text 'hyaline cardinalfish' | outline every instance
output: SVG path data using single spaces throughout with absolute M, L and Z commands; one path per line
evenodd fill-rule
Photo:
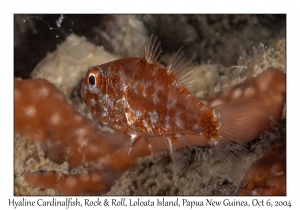
M 83 101 L 98 121 L 115 130 L 120 130 L 131 136 L 128 154 L 129 155 L 138 141 L 142 140 L 146 142 L 152 155 L 155 151 L 151 144 L 151 137 L 163 137 L 167 142 L 172 160 L 178 163 L 180 167 L 185 168 L 185 161 L 181 151 L 188 146 L 181 137 L 187 135 L 195 135 L 205 139 L 217 157 L 223 164 L 227 172 L 231 172 L 231 167 L 239 167 L 243 170 L 243 165 L 240 159 L 244 156 L 246 151 L 243 145 L 257 137 L 261 119 L 264 115 L 257 103 L 253 100 L 243 100 L 228 104 L 220 105 L 213 107 L 207 107 L 191 93 L 199 90 L 202 86 L 195 54 L 189 45 L 184 45 L 173 56 L 166 68 L 159 66 L 158 61 L 161 52 L 158 37 L 152 36 L 147 39 L 144 55 L 140 57 L 124 58 L 90 68 L 87 73 L 81 89 Z

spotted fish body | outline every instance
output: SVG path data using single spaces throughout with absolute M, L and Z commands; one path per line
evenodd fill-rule
M 82 99 L 92 113 L 99 121 L 115 130 L 120 130 L 132 136 L 128 153 L 133 149 L 136 142 L 141 139 L 145 140 L 151 152 L 153 151 L 148 138 L 155 137 L 164 137 L 168 143 L 171 155 L 175 161 L 178 156 L 178 137 L 188 134 L 205 137 L 208 143 L 213 149 L 218 158 L 226 158 L 226 153 L 231 154 L 229 150 L 236 149 L 234 154 L 244 153 L 244 149 L 239 149 L 236 143 L 244 143 L 257 136 L 248 130 L 255 130 L 257 126 L 253 125 L 261 113 L 253 101 L 241 101 L 227 105 L 220 105 L 216 107 L 207 107 L 190 92 L 201 88 L 200 72 L 195 60 L 195 55 L 188 45 L 183 46 L 173 57 L 166 68 L 161 67 L 158 63 L 160 52 L 160 44 L 155 36 L 151 36 L 146 43 L 144 56 L 140 58 L 136 57 L 132 58 L 121 59 L 90 68 L 87 73 L 82 86 Z M 232 165 L 237 159 L 235 154 L 229 161 Z

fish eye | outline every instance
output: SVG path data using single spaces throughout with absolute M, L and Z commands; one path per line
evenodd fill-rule
M 102 77 L 100 72 L 98 68 L 96 67 L 97 68 L 92 68 L 87 75 L 86 82 L 87 83 L 92 87 L 95 88 L 100 88 L 102 80 Z
M 95 81 L 96 79 L 94 75 L 92 73 L 89 77 L 89 84 L 93 86 L 95 85 Z

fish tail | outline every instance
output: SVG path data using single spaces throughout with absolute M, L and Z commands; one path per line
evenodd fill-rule
M 269 128 L 270 121 L 268 117 L 255 100 L 251 99 L 247 99 L 227 104 L 223 104 L 213 107 L 218 119 L 219 126 L 218 127 L 218 136 L 211 139 L 209 143 L 213 152 L 222 164 L 226 172 L 235 180 L 243 178 L 246 171 L 249 165 L 249 154 L 246 144 L 265 132 Z

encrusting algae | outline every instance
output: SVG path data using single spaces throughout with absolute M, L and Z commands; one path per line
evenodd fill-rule
M 239 161 L 245 159 L 247 151 L 245 145 L 272 127 L 272 121 L 278 122 L 281 118 L 282 110 L 285 100 L 285 74 L 275 68 L 266 70 L 262 74 L 228 90 L 211 96 L 204 100 L 197 99 L 191 92 L 202 87 L 201 81 L 195 80 L 199 71 L 192 50 L 186 45 L 179 50 L 173 57 L 168 66 L 164 68 L 158 65 L 160 50 L 159 43 L 156 38 L 152 36 L 148 40 L 143 58 L 134 58 L 122 59 L 91 68 L 88 72 L 82 87 L 82 97 L 87 106 L 99 121 L 116 130 L 120 130 L 127 134 L 131 135 L 132 139 L 120 132 L 100 132 L 93 122 L 79 113 L 54 86 L 45 80 L 23 80 L 15 79 L 15 132 L 20 133 L 27 138 L 40 144 L 49 160 L 59 163 L 68 162 L 68 173 L 57 173 L 52 171 L 29 173 L 24 172 L 24 176 L 29 185 L 35 187 L 55 189 L 59 194 L 68 195 L 86 195 L 106 193 L 119 177 L 131 166 L 127 155 L 132 159 L 168 150 L 172 158 L 182 170 L 187 170 L 186 155 L 188 148 L 195 146 L 211 146 L 215 155 L 223 164 L 230 175 L 239 177 L 243 176 L 246 169 Z M 230 174 L 230 169 L 234 166 L 240 168 L 241 172 L 237 174 Z M 84 168 L 81 173 L 73 171 L 79 171 L 80 167 Z M 269 97 L 273 97 L 272 102 L 268 102 Z
M 241 184 L 241 188 L 238 190 L 237 195 L 255 195 L 253 196 L 262 195 L 269 196 L 273 195 L 277 195 L 286 196 L 286 144 L 282 143 L 275 146 L 266 154 L 261 158 L 253 163 L 247 174 L 247 175 Z

